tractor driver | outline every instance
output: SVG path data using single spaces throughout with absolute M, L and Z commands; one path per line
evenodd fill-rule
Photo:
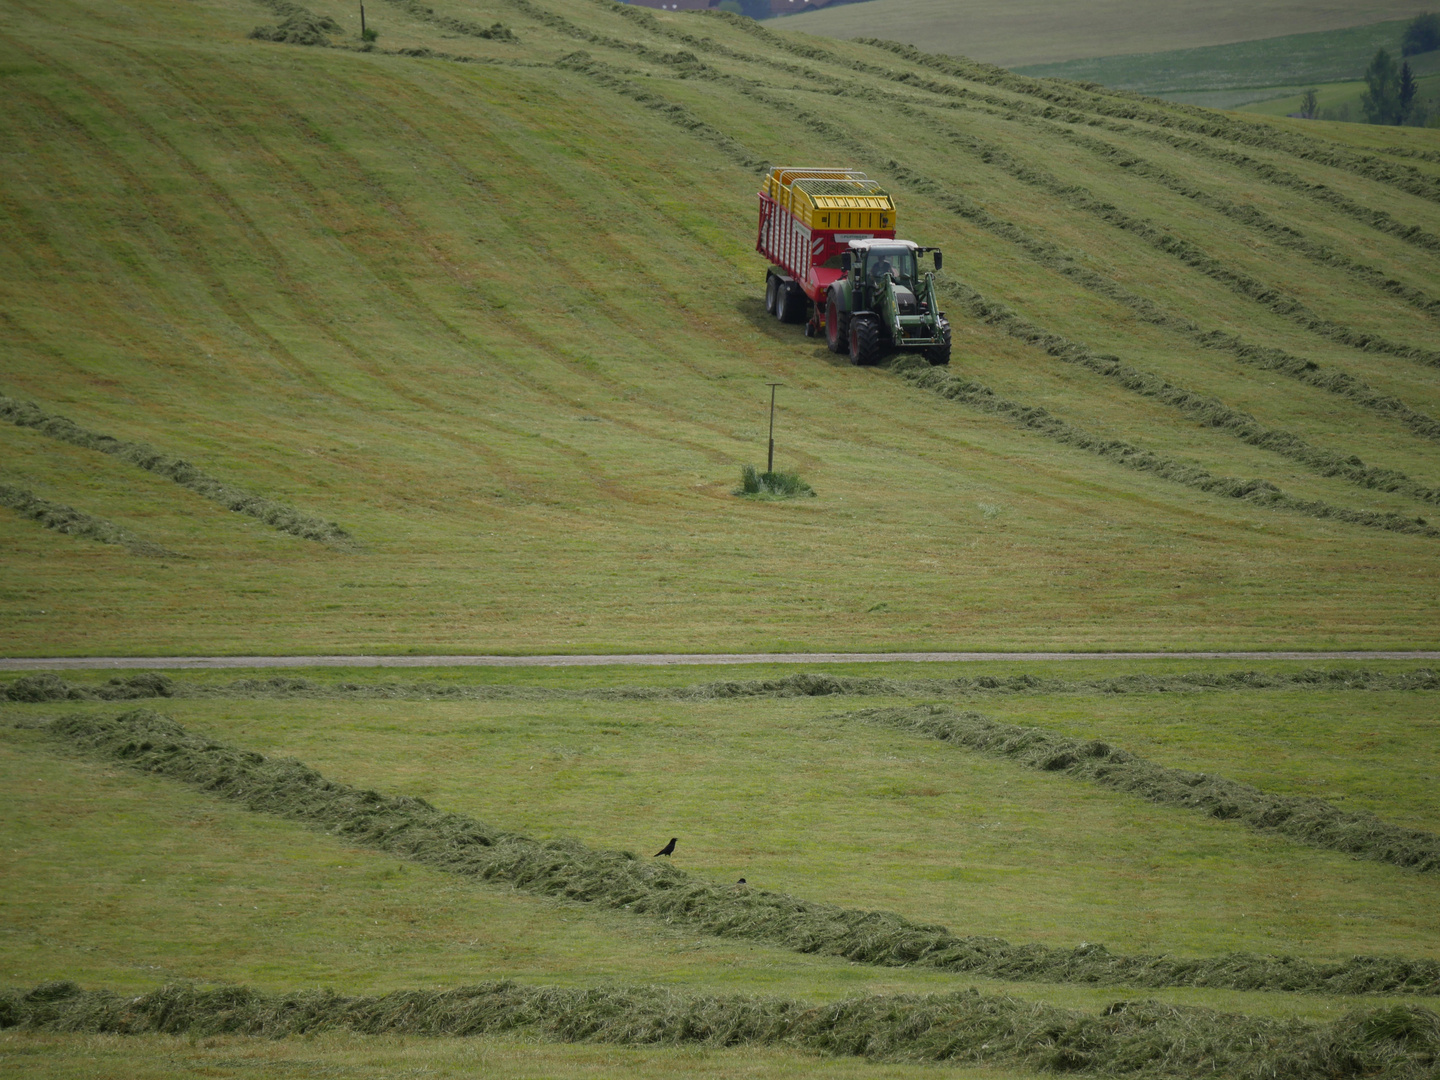
M 873 268 L 873 276 L 877 278 L 888 276 L 894 284 L 906 286 L 906 275 L 892 263 L 888 255 L 880 254 Z

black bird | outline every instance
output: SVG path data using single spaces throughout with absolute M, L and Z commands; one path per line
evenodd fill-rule
M 670 856 L 675 849 L 677 838 L 672 837 L 666 846 L 659 851 L 652 857 Z
M 745 884 L 747 883 L 746 879 L 743 877 L 738 880 L 736 884 Z

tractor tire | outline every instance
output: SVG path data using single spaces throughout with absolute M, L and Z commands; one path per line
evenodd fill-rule
M 951 353 L 951 339 L 949 329 L 944 332 L 943 343 L 928 347 L 923 353 L 931 366 L 944 366 L 949 364 Z
M 808 299 L 798 287 L 792 284 L 782 284 L 777 292 L 775 316 L 783 323 L 793 324 L 804 320 L 806 313 L 806 304 Z
M 849 354 L 852 364 L 859 366 L 869 366 L 878 363 L 882 358 L 880 327 L 876 319 L 868 316 L 858 316 L 851 319 L 849 330 Z
M 765 305 L 767 312 L 773 315 L 777 315 L 777 295 L 783 284 L 772 274 L 767 276 L 765 299 Z
M 828 349 L 833 353 L 841 354 L 847 351 L 849 343 L 850 312 L 841 310 L 838 294 L 832 292 L 828 298 L 825 323 Z

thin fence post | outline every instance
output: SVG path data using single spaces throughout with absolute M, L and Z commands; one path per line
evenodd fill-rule
M 771 389 L 768 450 L 767 463 L 767 472 L 773 473 L 774 437 L 773 439 L 776 388 L 784 384 L 778 383 L 766 383 Z

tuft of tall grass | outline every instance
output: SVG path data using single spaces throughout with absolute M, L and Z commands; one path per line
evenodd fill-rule
M 760 472 L 755 465 L 747 464 L 742 467 L 740 487 L 733 494 L 745 496 L 767 496 L 777 498 L 814 497 L 816 493 L 810 485 L 794 473 L 779 471 Z

